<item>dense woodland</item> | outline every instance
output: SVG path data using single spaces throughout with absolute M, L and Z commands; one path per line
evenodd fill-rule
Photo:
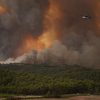
M 78 93 L 95 94 L 100 94 L 100 70 L 98 69 L 94 69 L 86 68 L 75 65 L 71 66 L 67 65 L 58 65 L 52 66 L 44 64 L 40 65 L 30 64 L 10 64 L 8 65 L 0 65 L 0 93 L 3 94 L 20 94 L 29 95 L 33 95 L 56 96 L 64 94 L 74 94 Z

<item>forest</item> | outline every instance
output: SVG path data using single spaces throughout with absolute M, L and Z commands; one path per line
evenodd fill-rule
M 79 94 L 77 93 L 84 94 L 100 94 L 100 69 L 93 69 L 80 66 L 76 65 L 56 65 L 38 64 L 6 64 L 6 65 L 1 64 L 0 67 L 0 94 L 7 94 L 26 95 L 34 95 L 53 96 L 58 96 L 66 94 Z

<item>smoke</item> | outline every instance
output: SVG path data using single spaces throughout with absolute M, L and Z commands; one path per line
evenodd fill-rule
M 20 49 L 20 44 L 22 43 L 23 39 L 29 35 L 30 35 L 34 38 L 36 38 L 40 35 L 42 34 L 43 28 L 43 18 L 45 11 L 47 8 L 48 3 L 47 0 L 44 0 L 41 2 L 41 0 L 28 0 L 30 1 L 24 0 L 23 1 L 17 0 L 0 0 L 0 11 L 1 12 L 0 17 L 0 58 L 1 60 L 5 60 L 6 58 L 15 56 L 19 56 L 21 54 L 16 55 L 16 52 L 19 47 Z M 1 10 L 3 10 L 2 12 Z M 25 53 L 24 51 L 23 53 Z M 43 2 L 44 1 L 44 4 Z
M 99 10 L 100 6 L 100 1 L 98 0 L 66 0 L 22 0 L 24 1 L 18 0 L 1 0 L 0 3 L 0 60 L 5 62 L 6 63 L 50 63 L 48 64 L 54 63 L 54 64 L 58 63 L 63 63 L 71 65 L 76 64 L 84 66 L 100 67 L 100 61 L 99 63 L 100 57 L 100 14 Z M 89 19 L 84 19 L 81 17 L 86 16 L 92 17 Z

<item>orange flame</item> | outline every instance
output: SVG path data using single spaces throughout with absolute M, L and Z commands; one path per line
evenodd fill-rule
M 46 12 L 44 19 L 44 24 L 43 22 L 44 27 L 42 35 L 41 34 L 38 38 L 34 39 L 35 38 L 31 35 L 26 36 L 26 39 L 25 37 L 22 43 L 20 48 L 19 46 L 19 50 L 17 50 L 17 53 L 20 54 L 27 52 L 28 52 L 33 49 L 37 50 L 39 52 L 45 49 L 45 48 L 49 48 L 53 43 L 56 39 L 57 41 L 57 33 L 58 35 L 56 27 L 57 24 L 56 23 L 61 16 L 58 4 L 53 0 L 48 0 L 50 1 L 50 5 L 48 10 Z
M 61 15 L 62 15 L 60 11 L 59 4 L 56 4 L 58 3 L 54 0 L 49 0 L 49 5 L 50 3 L 48 10 L 46 12 L 44 20 L 44 31 L 42 35 L 38 38 L 41 44 L 42 43 L 43 43 L 45 48 L 49 48 L 54 42 L 54 41 L 58 39 L 57 24 L 57 23 L 61 17 Z
M 6 7 L 0 6 L 0 15 L 3 14 L 4 14 L 8 11 Z
M 38 39 L 34 39 L 31 35 L 27 36 L 23 39 L 23 40 L 20 47 L 17 49 L 16 54 L 17 56 L 27 52 L 29 52 L 34 49 L 38 51 L 40 51 L 44 48 L 44 44 L 39 42 Z
M 52 39 L 50 40 L 55 40 L 59 37 L 56 36 L 58 35 L 57 28 L 57 23 L 61 17 L 62 15 L 60 11 L 59 4 L 56 4 L 58 3 L 54 0 L 49 0 L 50 6 L 49 4 L 49 9 L 48 9 L 44 19 L 44 34 L 48 34 Z

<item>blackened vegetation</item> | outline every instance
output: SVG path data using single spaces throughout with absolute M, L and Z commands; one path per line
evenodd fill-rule
M 0 93 L 9 94 L 16 94 L 33 95 L 45 95 L 45 97 L 58 97 L 63 94 L 74 94 L 79 93 L 100 94 L 100 70 L 96 69 L 92 69 L 81 67 L 76 65 L 72 66 L 65 65 L 59 66 L 54 66 L 44 65 L 46 64 L 40 65 L 16 64 L 12 64 L 8 65 L 0 65 Z

